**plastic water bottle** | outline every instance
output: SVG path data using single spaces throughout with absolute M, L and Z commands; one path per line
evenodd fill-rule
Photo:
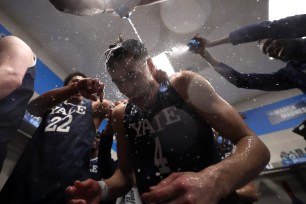
M 187 46 L 188 46 L 190 51 L 193 52 L 197 49 L 199 48 L 200 44 L 200 43 L 197 39 L 193 38 L 188 42 Z

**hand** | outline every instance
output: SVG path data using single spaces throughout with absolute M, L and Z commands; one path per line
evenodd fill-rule
M 301 39 L 282 39 L 276 40 L 270 39 L 267 39 L 259 41 L 262 52 L 267 55 L 276 59 L 285 60 L 283 61 L 294 60 L 301 60 L 305 59 L 305 56 L 303 56 L 303 51 L 304 47 L 303 40 Z
M 209 41 L 209 40 L 203 37 L 201 37 L 199 33 L 196 33 L 193 38 L 197 40 L 200 43 L 194 51 L 195 54 L 203 54 L 205 49 L 210 42 Z
M 78 181 L 77 180 L 74 184 L 74 186 L 68 186 L 66 189 L 66 193 L 72 197 L 68 202 L 70 204 L 98 204 L 100 200 L 101 188 L 98 182 L 94 180 L 90 179 L 88 179 L 82 182 Z
M 79 93 L 84 97 L 91 100 L 96 101 L 97 101 L 98 97 L 97 99 L 98 96 L 101 102 L 102 101 L 104 96 L 104 84 L 100 81 L 97 79 L 86 78 L 80 80 L 75 83 L 75 87 L 78 93 Z
M 156 81 L 159 83 L 165 82 L 168 78 L 168 76 L 166 72 L 160 69 L 156 69 L 155 76 L 154 76 Z
M 161 203 L 178 204 L 185 203 L 208 204 L 206 203 L 213 204 L 217 203 L 221 197 L 217 196 L 218 188 L 214 185 L 215 183 L 212 179 L 211 172 L 206 175 L 200 175 L 200 173 L 186 172 L 181 173 L 173 173 L 157 185 L 150 188 L 149 192 L 143 193 L 141 197 L 147 203 Z

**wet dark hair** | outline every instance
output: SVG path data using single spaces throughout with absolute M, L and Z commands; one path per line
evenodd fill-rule
M 126 57 L 128 56 L 133 58 L 134 60 L 138 60 L 146 58 L 148 56 L 148 52 L 144 44 L 139 41 L 134 39 L 130 39 L 123 41 L 121 37 L 119 37 L 119 40 L 114 44 L 109 46 L 109 50 L 105 51 L 106 59 L 106 67 L 107 69 L 112 68 L 115 63 L 120 61 Z
M 67 86 L 71 79 L 76 76 L 80 76 L 86 78 L 88 77 L 83 73 L 79 72 L 75 71 L 77 72 L 74 72 L 68 75 L 64 80 L 64 86 Z

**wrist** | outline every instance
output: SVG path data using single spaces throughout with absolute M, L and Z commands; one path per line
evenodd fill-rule
M 212 184 L 214 189 L 214 193 L 217 199 L 220 200 L 223 198 L 225 198 L 231 191 L 223 179 L 222 169 L 215 165 L 208 167 L 203 170 L 200 172 L 203 176 L 204 178 L 207 177 L 208 174 L 210 178 L 210 183 Z
M 73 95 L 80 93 L 80 91 L 79 87 L 78 87 L 76 82 L 74 83 L 73 83 L 70 85 L 72 93 L 73 93 Z
M 109 190 L 106 183 L 102 180 L 98 181 L 98 182 L 101 188 L 100 199 L 102 201 L 107 200 L 109 192 Z

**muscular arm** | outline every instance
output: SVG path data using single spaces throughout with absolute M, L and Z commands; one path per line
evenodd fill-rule
M 35 59 L 31 49 L 27 44 L 20 39 L 14 36 L 7 36 L 0 39 L 0 79 L 1 77 L 0 84 L 0 101 L 11 93 L 17 88 L 21 85 L 24 75 L 28 68 L 34 65 L 34 61 Z
M 45 93 L 39 96 L 30 102 L 27 109 L 28 110 L 30 114 L 37 116 L 43 116 L 45 112 L 49 110 L 53 107 L 61 103 L 66 100 L 73 95 L 77 94 L 78 92 L 76 88 L 75 87 L 75 83 L 73 83 L 73 84 L 52 90 Z
M 49 91 L 41 95 L 35 99 L 31 101 L 28 107 L 28 111 L 32 114 L 36 116 L 41 116 L 47 111 L 56 105 L 66 100 L 72 96 L 77 94 L 81 94 L 84 97 L 93 101 L 97 101 L 97 95 L 101 100 L 103 97 L 103 92 L 104 84 L 97 79 L 85 78 L 84 78 L 72 83 L 71 83 L 66 86 Z
M 205 49 L 200 49 L 199 53 L 215 70 L 217 72 L 222 76 L 228 81 L 234 85 L 239 88 L 254 89 L 268 91 L 275 91 L 286 90 L 290 89 L 295 88 L 292 83 L 282 72 L 282 69 L 276 72 L 272 73 L 265 74 L 257 73 L 242 73 L 237 71 L 231 67 L 223 63 L 218 61 L 212 57 L 210 53 Z
M 98 129 L 101 123 L 104 118 L 109 118 L 111 111 L 111 110 L 114 106 L 114 104 L 110 101 L 105 99 L 104 98 L 102 102 L 99 100 L 93 102 L 92 105 L 93 115 L 93 119 L 96 129 Z
M 215 185 L 214 192 L 216 197 L 220 198 L 225 196 L 236 189 L 246 184 L 262 171 L 269 160 L 270 155 L 268 149 L 260 140 L 247 126 L 237 111 L 232 107 L 218 95 L 207 81 L 202 77 L 192 72 L 183 72 L 171 78 L 171 83 L 180 95 L 198 114 L 203 120 L 208 122 L 211 126 L 223 136 L 231 140 L 236 146 L 236 148 L 232 155 L 219 163 L 205 169 L 200 172 L 199 175 L 204 177 L 210 174 L 212 185 Z
M 235 70 L 231 67 L 223 63 L 219 63 L 219 64 L 214 66 L 214 69 L 222 76 L 227 80 L 234 85 L 239 88 L 254 89 L 268 91 L 275 91 L 286 90 L 294 88 L 292 84 L 281 72 L 277 72 L 268 74 L 252 73 L 247 73 L 249 74 L 239 72 Z
M 123 120 L 124 118 L 125 104 L 120 104 L 115 107 L 112 116 L 112 124 L 117 140 L 117 154 L 119 163 L 118 164 L 118 168 L 115 172 L 113 176 L 105 181 L 107 185 L 109 190 L 109 194 L 108 199 L 112 199 L 126 194 L 132 187 L 135 181 L 133 168 L 129 156 L 129 146 L 128 139 L 126 136 Z
M 244 26 L 239 29 L 232 32 L 229 35 L 217 40 L 207 42 L 206 47 L 212 47 L 218 45 L 229 43 L 236 45 L 244 43 L 252 42 L 264 39 L 270 38 L 274 39 L 289 38 L 297 38 L 306 36 L 306 27 L 304 26 L 306 22 L 306 13 L 301 15 L 291 16 L 279 20 L 271 21 L 265 21 Z

